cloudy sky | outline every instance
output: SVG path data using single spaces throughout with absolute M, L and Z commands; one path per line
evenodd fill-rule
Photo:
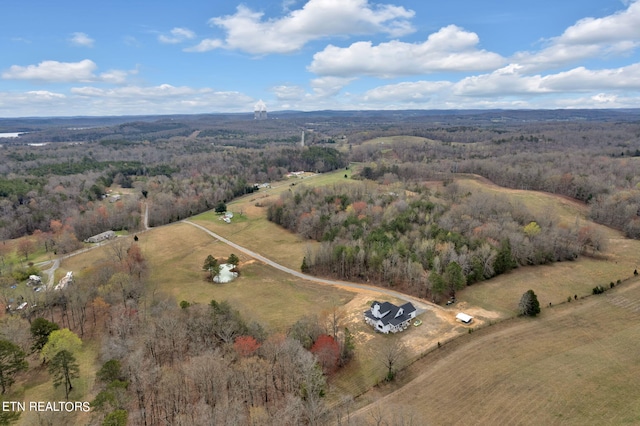
M 545 0 L 529 1 L 479 0 L 282 0 L 275 1 L 195 0 L 169 1 L 3 0 L 0 18 L 0 117 L 195 113 L 252 111 L 257 100 L 263 99 L 269 110 L 375 109 L 593 108 L 640 107 L 640 0 Z

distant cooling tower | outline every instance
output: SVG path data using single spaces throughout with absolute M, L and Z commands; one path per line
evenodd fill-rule
M 259 100 L 256 104 L 254 108 L 254 119 L 259 120 L 263 120 L 267 118 L 267 108 L 265 103 L 261 100 Z

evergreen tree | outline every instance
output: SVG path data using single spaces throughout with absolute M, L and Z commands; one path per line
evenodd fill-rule
M 110 359 L 112 360 L 107 361 L 96 374 L 96 378 L 100 381 L 105 383 L 109 383 L 115 380 L 122 380 L 121 364 L 119 360 L 115 359 Z
M 212 255 L 208 255 L 205 261 L 203 266 L 203 270 L 209 271 L 211 275 L 212 282 L 213 282 L 215 277 L 220 273 L 220 266 L 216 258 L 215 259 Z
M 238 265 L 240 260 L 239 260 L 238 256 L 232 253 L 228 258 L 226 263 L 233 265 L 235 267 Z
M 8 411 L 0 410 L 0 425 L 9 425 L 13 423 L 18 421 L 21 414 L 21 412 L 19 411 L 14 411 L 6 410 Z M 0 397 L 0 407 L 3 403 L 5 401 L 1 398 Z
M 445 290 L 446 286 L 443 276 L 435 272 L 431 272 L 428 279 L 430 286 L 432 294 L 439 296 L 443 294 Z
M 65 386 L 65 397 L 68 401 L 69 393 L 73 388 L 71 380 L 79 377 L 79 366 L 75 358 L 72 353 L 66 350 L 60 350 L 51 360 L 49 367 L 49 372 L 53 375 L 54 381 L 54 387 L 58 388 L 61 384 Z
M 457 262 L 453 261 L 448 264 L 442 277 L 444 281 L 446 289 L 448 289 L 451 295 L 455 295 L 455 291 L 460 290 L 464 288 L 466 284 L 466 278 L 460 266 Z
M 306 273 L 307 273 L 311 270 L 310 269 L 307 263 L 306 257 L 303 257 L 303 260 L 301 266 L 301 272 Z
M 49 335 L 55 330 L 59 330 L 59 326 L 55 323 L 49 321 L 43 318 L 39 317 L 34 320 L 31 325 L 30 329 L 32 337 L 34 341 L 32 347 L 32 351 L 35 352 L 40 350 L 44 347 L 48 340 Z
M 355 347 L 354 336 L 347 327 L 345 327 L 343 337 L 341 342 L 340 361 L 340 365 L 344 366 L 354 355 Z
M 22 371 L 26 371 L 28 367 L 28 363 L 25 359 L 26 355 L 24 351 L 18 346 L 11 342 L 3 339 L 4 340 L 0 340 L 0 384 L 2 394 L 5 394 L 6 390 L 15 382 L 15 375 Z
M 511 250 L 511 245 L 508 238 L 502 241 L 500 248 L 496 256 L 494 263 L 494 271 L 496 275 L 502 274 L 507 272 L 517 267 L 517 263 L 513 257 Z
M 128 412 L 122 409 L 118 409 L 108 414 L 103 421 L 102 425 L 107 426 L 126 426 L 128 419 Z
M 536 295 L 533 290 L 529 290 L 523 294 L 519 303 L 518 310 L 520 315 L 525 316 L 536 316 L 540 311 L 540 307 L 539 302 Z

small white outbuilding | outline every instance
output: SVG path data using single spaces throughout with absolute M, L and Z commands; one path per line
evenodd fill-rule
M 465 324 L 469 324 L 473 322 L 473 317 L 467 314 L 463 313 L 458 313 L 456 316 L 456 320 L 457 320 Z

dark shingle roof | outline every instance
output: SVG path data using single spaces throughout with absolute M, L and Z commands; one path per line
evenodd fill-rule
M 397 325 L 410 319 L 410 314 L 416 310 L 412 303 L 408 302 L 401 306 L 397 306 L 389 302 L 381 302 L 374 301 L 371 306 L 372 309 L 376 304 L 379 305 L 379 312 L 384 315 L 380 318 L 375 317 L 370 309 L 364 312 L 365 316 L 375 321 L 380 320 L 385 324 Z M 402 314 L 398 315 L 400 309 L 404 310 Z

